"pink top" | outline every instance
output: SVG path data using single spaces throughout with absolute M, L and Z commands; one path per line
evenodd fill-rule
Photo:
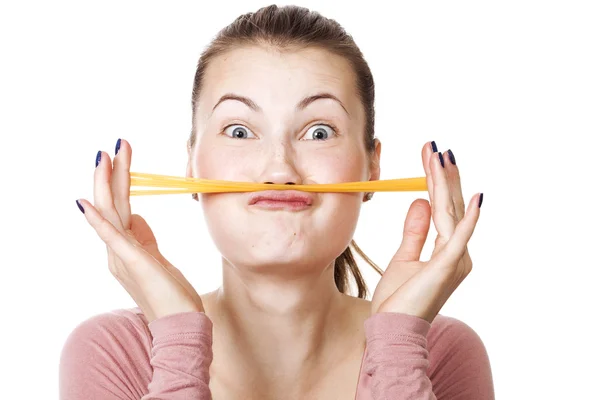
M 60 400 L 67 400 L 134 400 L 161 399 L 210 400 L 209 369 L 212 359 L 212 322 L 203 312 L 190 312 L 175 314 L 157 319 L 148 324 L 140 308 L 117 310 L 92 317 L 77 326 L 65 341 L 60 360 Z M 431 324 L 418 317 L 397 313 L 381 313 L 369 317 L 365 322 L 366 345 L 355 400 L 494 400 L 494 392 L 489 358 L 480 337 L 466 324 L 454 318 L 438 315 Z

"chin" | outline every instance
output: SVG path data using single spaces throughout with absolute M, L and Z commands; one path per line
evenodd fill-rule
M 327 255 L 327 249 L 323 249 L 318 243 L 312 243 L 309 241 L 299 239 L 295 241 L 293 233 L 289 234 L 279 231 L 267 236 L 263 235 L 257 240 L 250 241 L 242 248 L 224 248 L 222 253 L 224 256 L 231 255 L 231 257 L 225 257 L 231 261 L 236 260 L 236 263 L 244 264 L 248 267 L 261 269 L 264 268 L 269 269 L 275 267 L 295 266 L 320 264 L 329 261 Z
M 299 272 L 308 271 L 316 268 L 322 269 L 334 261 L 336 257 L 344 251 L 345 247 L 342 243 L 331 246 L 331 243 L 295 242 L 269 240 L 267 241 L 247 245 L 242 248 L 227 244 L 218 247 L 224 258 L 234 266 L 248 270 L 268 272 L 281 271 L 292 271 Z

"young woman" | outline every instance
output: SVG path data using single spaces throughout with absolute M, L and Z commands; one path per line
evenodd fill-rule
M 442 155 L 433 141 L 425 144 L 421 153 L 431 202 L 419 198 L 411 206 L 405 221 L 403 241 L 377 286 L 372 301 L 366 300 L 366 287 L 350 249 L 362 202 L 371 199 L 371 193 L 310 193 L 292 190 L 296 184 L 330 183 L 379 179 L 380 141 L 374 137 L 374 86 L 371 71 L 351 37 L 334 21 L 302 8 L 270 6 L 240 17 L 222 31 L 199 59 L 192 95 L 193 119 L 188 149 L 187 176 L 290 185 L 290 191 L 194 195 L 202 204 L 210 232 L 222 256 L 223 286 L 200 297 L 179 271 L 160 253 L 152 231 L 141 217 L 131 213 L 129 199 L 131 148 L 126 140 L 118 140 L 113 161 L 105 151 L 97 154 L 94 181 L 94 204 L 82 199 L 76 203 L 108 248 L 109 269 L 137 303 L 137 308 L 112 311 L 89 318 L 73 330 L 63 349 L 60 366 L 60 399 L 262 399 L 362 399 L 494 399 L 489 359 L 481 339 L 468 325 L 437 313 L 473 267 L 466 247 L 479 217 L 483 194 L 477 193 L 464 202 L 455 160 L 450 150 Z M 430 261 L 419 261 L 432 218 L 438 234 Z M 357 284 L 359 297 L 349 296 L 350 278 Z

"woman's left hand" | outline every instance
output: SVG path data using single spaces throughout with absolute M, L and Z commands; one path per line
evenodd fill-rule
M 458 169 L 451 161 L 448 153 L 438 153 L 434 142 L 427 142 L 421 151 L 431 205 L 424 199 L 417 199 L 411 204 L 405 222 L 402 243 L 382 277 L 374 293 L 372 304 L 372 313 L 390 312 L 403 313 L 420 317 L 431 323 L 450 296 L 470 272 L 472 268 L 472 262 L 466 245 L 473 233 L 480 214 L 480 207 L 483 194 L 478 193 L 470 198 L 465 214 L 465 208 Z M 438 234 L 430 261 L 420 261 L 420 256 L 429 231 L 431 215 Z M 440 154 L 443 159 L 443 166 L 440 158 Z

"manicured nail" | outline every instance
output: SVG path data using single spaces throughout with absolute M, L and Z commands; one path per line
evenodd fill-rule
M 438 153 L 440 152 L 436 153 L 439 155 L 440 162 L 442 166 L 443 168 L 444 166 L 444 162 L 443 158 L 442 153 Z
M 121 145 L 121 139 L 119 138 L 116 144 L 115 151 L 115 156 L 117 155 Z
M 480 209 L 483 201 L 483 193 L 480 193 L 479 203 L 479 207 Z
M 95 165 L 97 167 L 101 160 L 101 151 L 98 151 L 96 158 Z
M 82 213 L 85 213 L 85 211 L 81 204 L 80 204 L 79 200 L 76 200 L 76 203 L 79 209 Z
M 431 146 L 434 153 L 438 151 L 437 146 L 435 142 L 436 141 L 431 141 Z
M 453 165 L 456 165 L 456 162 L 455 157 L 453 153 L 449 148 L 448 151 L 447 151 L 449 155 L 450 160 Z

